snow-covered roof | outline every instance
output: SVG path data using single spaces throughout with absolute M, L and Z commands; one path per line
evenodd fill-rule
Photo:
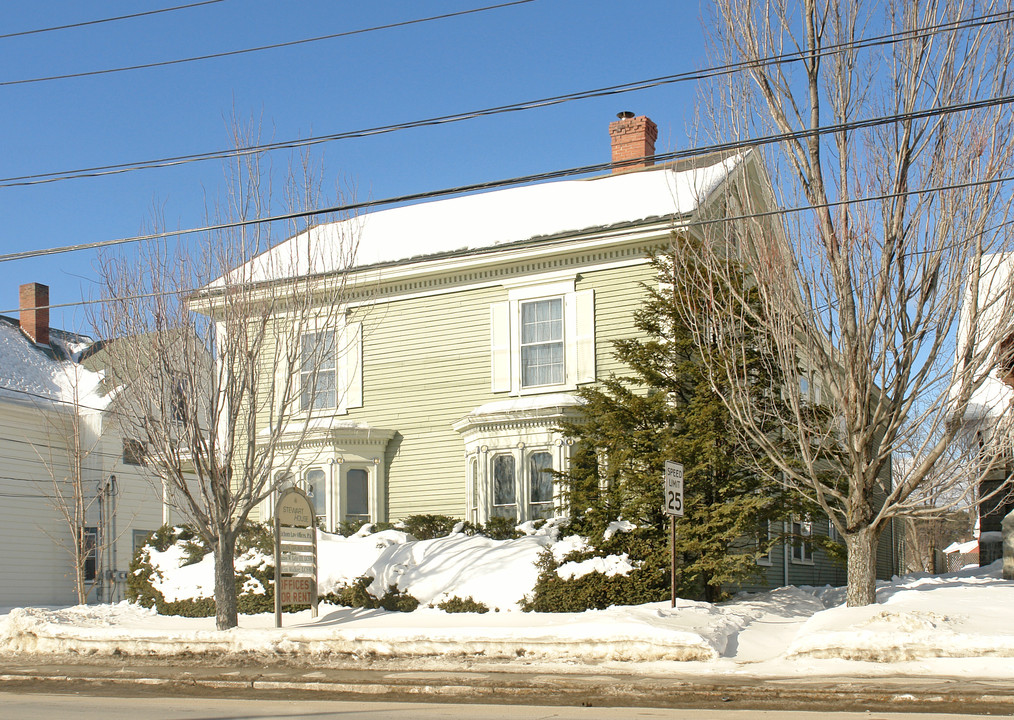
M 50 348 L 38 346 L 27 338 L 14 320 L 0 316 L 0 399 L 31 403 L 76 403 L 98 409 L 105 406 L 108 401 L 100 396 L 101 373 L 89 371 L 75 361 L 76 348 L 86 346 L 90 340 L 83 336 L 50 329 Z
M 531 412 L 553 408 L 566 407 L 581 407 L 585 402 L 581 397 L 565 393 L 555 393 L 557 394 L 535 395 L 494 401 L 485 404 L 471 411 L 466 417 L 477 417 L 503 414 Z
M 358 249 L 353 266 L 364 267 L 448 254 L 463 253 L 573 232 L 693 213 L 743 161 L 746 155 L 735 155 L 706 166 L 680 170 L 666 166 L 590 179 L 561 181 L 500 190 L 394 208 L 362 215 L 355 218 L 317 226 L 284 242 L 254 259 L 241 274 L 244 281 L 262 281 L 341 269 L 343 243 L 358 239 Z

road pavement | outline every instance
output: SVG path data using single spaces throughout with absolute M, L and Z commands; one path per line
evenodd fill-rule
M 792 679 L 656 675 L 602 671 L 592 667 L 576 667 L 571 671 L 540 672 L 536 664 L 520 670 L 500 663 L 464 663 L 457 669 L 428 669 L 416 663 L 360 659 L 326 667 L 306 658 L 282 657 L 273 662 L 195 656 L 190 658 L 64 657 L 19 654 L 0 657 L 0 693 L 78 693 L 86 696 L 232 698 L 275 700 L 308 699 L 512 704 L 532 704 L 563 707 L 616 707 L 771 710 L 916 712 L 1014 715 L 1014 679 L 997 681 L 926 677 L 811 677 Z
M 808 720 L 826 720 L 826 714 L 809 711 L 668 709 L 625 707 L 600 708 L 518 705 L 373 702 L 338 700 L 252 700 L 175 697 L 161 698 L 153 702 L 152 698 L 84 697 L 75 695 L 19 694 L 0 692 L 0 704 L 5 718 L 30 718 L 34 720 L 64 720 L 72 716 L 76 720 L 135 720 L 139 717 L 154 718 L 161 720 L 212 720 L 270 718 L 286 720 L 323 720 L 327 718 L 346 720 L 494 720 L 542 720 L 611 720 L 618 718 L 637 720 Z M 926 716 L 920 713 L 890 713 L 844 712 L 835 716 L 835 720 L 907 720 Z M 967 720 L 975 715 L 942 714 L 934 716 L 935 720 Z

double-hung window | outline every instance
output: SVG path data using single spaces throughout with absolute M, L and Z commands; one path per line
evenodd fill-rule
M 813 560 L 812 551 L 812 547 L 809 539 L 812 535 L 812 524 L 809 520 L 798 518 L 793 518 L 791 524 L 790 558 L 793 563 L 806 564 L 812 564 Z
M 563 384 L 565 380 L 563 298 L 553 298 L 520 303 L 520 327 L 521 383 L 522 387 L 528 387 Z
M 508 300 L 492 303 L 490 307 L 491 349 L 491 391 L 508 392 L 514 395 L 556 392 L 576 389 L 579 384 L 592 382 L 596 379 L 595 350 L 594 290 L 576 290 L 574 278 L 507 287 Z
M 337 404 L 337 391 L 335 334 L 333 330 L 322 330 L 317 332 L 307 333 L 300 338 L 300 373 L 301 401 L 300 406 L 303 411 L 335 408 Z

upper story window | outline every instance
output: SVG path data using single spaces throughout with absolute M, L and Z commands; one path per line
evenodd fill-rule
M 596 379 L 595 356 L 595 314 L 593 290 L 576 290 L 574 276 L 562 281 L 530 283 L 508 288 L 508 300 L 491 304 L 491 388 L 493 392 L 509 392 L 515 395 L 573 390 L 578 384 L 592 382 Z
M 520 303 L 521 325 L 520 355 L 521 361 L 521 386 L 526 387 L 563 384 L 565 379 L 563 299 L 559 298 L 547 299 Z
M 319 327 L 301 334 L 296 339 L 300 365 L 298 374 L 285 375 L 284 363 L 278 363 L 276 370 L 276 383 L 292 385 L 290 398 L 298 398 L 298 405 L 294 401 L 292 409 L 295 413 L 315 413 L 340 414 L 363 406 L 363 375 L 362 322 L 339 322 L 333 327 Z
M 808 520 L 800 518 L 793 518 L 791 522 L 790 559 L 793 563 L 812 564 L 813 560 L 812 547 L 809 539 L 812 535 L 812 523 Z
M 126 465 L 140 466 L 144 464 L 146 453 L 146 447 L 144 443 L 134 439 L 124 438 L 122 446 L 122 462 Z
M 305 334 L 300 339 L 300 366 L 301 410 L 313 410 L 328 409 L 337 407 L 337 390 L 335 340 L 334 330 L 324 330 Z

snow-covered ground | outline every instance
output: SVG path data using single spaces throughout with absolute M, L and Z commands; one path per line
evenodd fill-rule
M 1014 673 L 1014 583 L 1001 580 L 999 564 L 938 576 L 911 576 L 878 585 L 877 605 L 847 609 L 842 588 L 780 588 L 718 604 L 679 600 L 675 608 L 659 603 L 578 613 L 542 614 L 521 612 L 517 604 L 535 581 L 534 559 L 548 546 L 560 557 L 585 541 L 549 528 L 516 540 L 498 541 L 459 534 L 422 542 L 396 530 L 349 538 L 320 534 L 321 593 L 368 573 L 377 578 L 377 589 L 395 585 L 423 601 L 416 612 L 402 613 L 322 605 L 317 619 L 307 611 L 284 615 L 284 628 L 275 629 L 273 615 L 241 616 L 239 629 L 215 632 L 213 619 L 166 617 L 128 603 L 58 609 L 17 608 L 0 615 L 0 652 L 77 653 L 165 655 L 202 652 L 317 655 L 321 660 L 354 656 L 427 659 L 430 664 L 481 658 L 557 666 L 591 664 L 639 671 L 789 677 L 844 674 L 864 676 L 907 674 L 1009 679 Z M 200 597 L 210 585 L 211 558 L 174 572 L 168 569 L 181 559 L 173 548 L 151 558 L 164 575 L 160 589 L 174 597 Z M 471 597 L 491 607 L 488 613 L 446 613 L 434 607 L 439 601 L 454 597 Z M 627 572 L 630 564 L 620 559 L 565 569 L 565 573 Z M 242 562 L 255 565 L 263 560 L 252 554 Z

